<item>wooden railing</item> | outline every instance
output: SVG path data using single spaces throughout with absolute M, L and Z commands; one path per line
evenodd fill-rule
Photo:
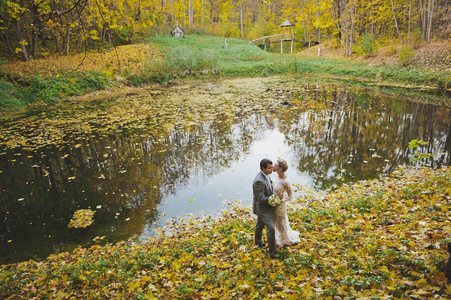
M 254 44 L 260 47 L 264 47 L 265 51 L 266 50 L 266 46 L 272 44 L 277 43 L 281 43 L 281 53 L 283 53 L 283 42 L 290 41 L 291 41 L 291 52 L 293 52 L 293 43 L 296 42 L 308 44 L 308 46 L 319 44 L 319 42 L 310 39 L 315 36 L 309 35 L 309 40 L 305 40 L 305 36 L 302 34 L 295 34 L 283 33 L 285 34 L 280 34 L 262 37 L 251 41 L 250 40 L 249 44 Z

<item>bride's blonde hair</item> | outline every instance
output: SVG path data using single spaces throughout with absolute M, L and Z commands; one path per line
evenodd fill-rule
M 277 161 L 279 165 L 280 168 L 282 168 L 282 171 L 285 172 L 287 171 L 288 167 L 288 166 L 287 162 L 283 159 L 279 158 Z

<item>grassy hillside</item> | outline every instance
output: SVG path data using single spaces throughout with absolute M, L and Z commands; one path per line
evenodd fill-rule
M 224 47 L 225 39 L 206 35 L 190 35 L 183 38 L 175 38 L 171 36 L 161 36 L 149 39 L 149 43 L 120 46 L 101 53 L 80 54 L 69 57 L 54 57 L 32 61 L 27 63 L 21 62 L 4 63 L 0 68 L 0 110 L 13 109 L 36 103 L 57 101 L 99 90 L 121 88 L 125 86 L 140 86 L 148 84 L 164 84 L 175 81 L 195 79 L 216 79 L 238 77 L 260 77 L 289 74 L 307 76 L 340 78 L 380 84 L 445 89 L 451 89 L 451 70 L 429 71 L 423 68 L 419 69 L 391 64 L 369 64 L 369 61 L 357 61 L 337 56 L 325 58 L 299 54 L 281 54 L 277 52 L 266 52 L 246 41 L 235 39 L 228 39 L 229 48 Z M 334 50 L 324 48 L 323 53 Z

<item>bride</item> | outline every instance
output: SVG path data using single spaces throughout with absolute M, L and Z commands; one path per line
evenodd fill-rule
M 287 178 L 285 172 L 288 168 L 287 162 L 283 159 L 278 159 L 276 163 L 274 164 L 273 171 L 277 173 L 277 175 L 274 181 L 274 193 L 276 193 L 281 200 L 282 203 L 276 207 L 275 213 L 273 217 L 273 222 L 275 226 L 276 230 L 276 244 L 280 246 L 287 246 L 296 244 L 300 243 L 299 232 L 292 230 L 290 227 L 288 219 L 286 202 L 292 200 L 292 192 L 291 185 Z

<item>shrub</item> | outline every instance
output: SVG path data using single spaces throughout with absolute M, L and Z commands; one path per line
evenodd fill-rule
M 411 33 L 410 44 L 413 49 L 418 49 L 421 45 L 423 42 L 423 38 L 422 33 L 420 29 L 416 29 Z
M 15 94 L 16 88 L 13 84 L 8 82 L 3 79 L 0 79 L 0 107 L 5 108 L 13 108 L 17 107 L 22 106 L 21 102 L 17 97 Z
M 52 102 L 67 98 L 68 96 L 79 95 L 96 90 L 104 89 L 108 87 L 109 81 L 107 77 L 102 75 L 100 72 L 82 72 L 78 73 L 70 73 L 66 75 L 55 74 L 49 79 L 45 80 L 40 77 L 34 77 L 30 83 L 31 92 L 36 95 L 36 99 L 46 102 Z
M 7 60 L 0 59 L 0 75 L 3 75 L 4 74 L 4 70 L 3 66 L 6 62 L 7 64 Z
M 200 51 L 196 52 L 190 49 L 187 49 L 183 47 L 177 47 L 168 51 L 165 56 L 165 60 L 174 67 L 174 70 L 178 71 L 179 74 L 190 73 L 195 73 L 204 70 L 210 70 L 214 68 L 217 62 L 213 54 L 209 51 Z
M 217 64 L 217 59 L 213 52 L 207 49 L 203 51 L 182 47 L 176 47 L 170 49 L 165 55 L 164 60 L 151 60 L 146 65 L 139 73 L 127 76 L 127 79 L 130 84 L 137 86 L 147 83 L 155 82 L 164 84 L 176 77 L 183 77 L 191 75 L 199 75 L 206 71 L 213 72 Z
M 358 53 L 364 56 L 367 57 L 373 56 L 374 53 L 377 48 L 376 41 L 375 37 L 367 33 L 363 35 L 358 46 Z
M 185 33 L 188 34 L 198 35 L 202 35 L 209 36 L 210 34 L 206 29 L 198 25 L 193 25 L 188 28 L 187 28 Z
M 76 88 L 82 92 L 88 92 L 96 90 L 106 89 L 109 86 L 110 82 L 108 78 L 108 73 L 103 74 L 99 72 L 95 71 L 91 72 L 83 73 L 81 75 L 73 78 L 77 78 L 76 83 Z
M 337 49 L 342 48 L 342 43 L 341 39 L 337 38 L 339 37 L 337 36 L 331 40 L 331 48 L 333 49 Z
M 391 56 L 395 55 L 398 51 L 396 47 L 397 46 L 390 45 L 392 46 L 390 46 L 384 51 L 384 55 L 387 56 Z
M 399 55 L 399 63 L 404 66 L 406 66 L 410 64 L 410 61 L 411 59 L 414 55 L 414 51 L 407 45 L 405 45 L 402 49 Z

